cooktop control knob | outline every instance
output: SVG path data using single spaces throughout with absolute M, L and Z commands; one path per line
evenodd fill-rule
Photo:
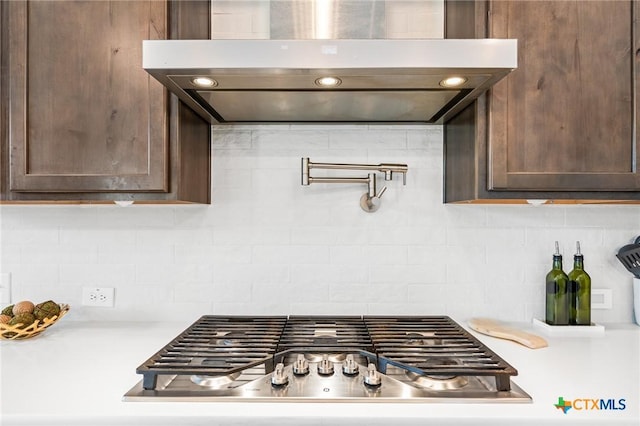
M 276 387 L 280 387 L 288 384 L 289 379 L 287 375 L 285 374 L 284 369 L 284 363 L 278 363 L 275 368 L 274 372 L 272 374 L 271 380 L 272 386 Z
M 343 364 L 342 369 L 344 375 L 348 375 L 349 376 L 358 374 L 359 368 L 357 363 L 355 362 L 354 357 L 352 354 L 348 354 Z
M 309 373 L 309 364 L 307 360 L 305 358 L 303 354 L 299 354 L 298 353 L 297 358 L 292 367 L 294 376 L 295 375 L 305 375 Z
M 323 358 L 318 364 L 317 369 L 319 374 L 322 375 L 333 375 L 334 373 L 334 363 L 328 359 L 328 355 L 326 353 L 324 356 L 323 354 Z
M 366 385 L 376 387 L 381 385 L 382 378 L 380 374 L 373 363 L 369 363 L 368 367 L 367 372 L 364 377 L 364 382 Z

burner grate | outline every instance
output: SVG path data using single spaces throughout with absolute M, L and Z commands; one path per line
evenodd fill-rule
M 290 316 L 281 337 L 278 347 L 278 352 L 300 350 L 308 351 L 321 350 L 328 351 L 360 350 L 371 351 L 372 343 L 366 326 L 361 317 L 351 316 L 335 317 L 313 316 Z
M 429 375 L 483 376 L 494 376 L 498 391 L 510 391 L 510 377 L 517 375 L 517 370 L 507 363 L 449 317 L 443 316 L 415 317 L 365 317 L 364 321 L 372 340 L 374 351 L 379 357 L 379 367 L 384 373 L 387 362 L 401 367 L 410 366 L 414 373 Z
M 270 363 L 276 350 L 280 336 L 287 319 L 286 317 L 237 317 L 203 316 L 167 345 L 138 367 L 136 372 L 143 375 L 143 389 L 156 389 L 158 375 L 200 375 L 207 376 L 228 375 L 264 363 L 267 369 L 274 369 Z

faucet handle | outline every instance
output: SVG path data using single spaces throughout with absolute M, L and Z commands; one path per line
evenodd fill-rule
M 380 207 L 381 203 L 381 198 L 387 188 L 385 185 L 376 195 L 372 196 L 368 193 L 363 194 L 360 200 L 360 205 L 363 210 L 369 213 L 377 211 Z
M 375 196 L 371 197 L 368 193 L 364 193 L 360 200 L 360 205 L 362 209 L 366 212 L 371 213 L 377 211 L 381 205 L 381 201 L 379 196 Z
M 361 208 L 367 212 L 374 212 L 378 210 L 381 203 L 380 199 L 388 187 L 384 186 L 378 193 L 376 187 L 376 176 L 374 173 L 370 173 L 367 178 L 368 184 L 368 191 L 361 196 L 360 203 Z

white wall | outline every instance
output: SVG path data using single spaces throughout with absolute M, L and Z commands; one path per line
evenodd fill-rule
M 594 311 L 594 320 L 632 322 L 631 277 L 613 254 L 640 231 L 640 206 L 612 206 L 442 205 L 442 130 L 441 126 L 275 125 L 271 126 L 214 126 L 212 206 L 1 206 L 1 271 L 12 273 L 14 299 L 49 300 L 71 303 L 70 319 L 195 319 L 204 314 L 448 314 L 460 319 L 481 315 L 523 321 L 543 315 L 544 276 L 550 267 L 554 241 L 558 239 L 565 255 L 565 270 L 569 270 L 575 240 L 580 240 L 594 288 L 611 288 L 614 295 L 614 310 Z M 398 178 L 389 184 L 379 211 L 368 215 L 358 205 L 366 185 L 300 185 L 300 158 L 306 156 L 317 162 L 398 162 L 409 164 L 406 188 Z M 82 286 L 116 287 L 116 308 L 84 308 L 80 303 Z M 336 175 L 334 171 L 312 170 L 312 175 Z

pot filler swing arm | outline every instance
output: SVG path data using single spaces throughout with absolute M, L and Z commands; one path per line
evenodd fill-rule
M 363 210 L 367 212 L 374 212 L 378 210 L 381 203 L 380 199 L 387 188 L 385 185 L 378 193 L 376 187 L 376 173 L 369 173 L 367 177 L 314 177 L 310 176 L 311 169 L 350 170 L 365 170 L 384 173 L 386 182 L 393 180 L 393 173 L 401 173 L 403 178 L 403 185 L 406 185 L 406 175 L 408 168 L 406 164 L 386 163 L 376 164 L 351 164 L 329 163 L 313 163 L 307 158 L 302 158 L 302 185 L 307 186 L 313 183 L 366 183 L 368 186 L 368 191 L 360 198 L 360 205 Z

